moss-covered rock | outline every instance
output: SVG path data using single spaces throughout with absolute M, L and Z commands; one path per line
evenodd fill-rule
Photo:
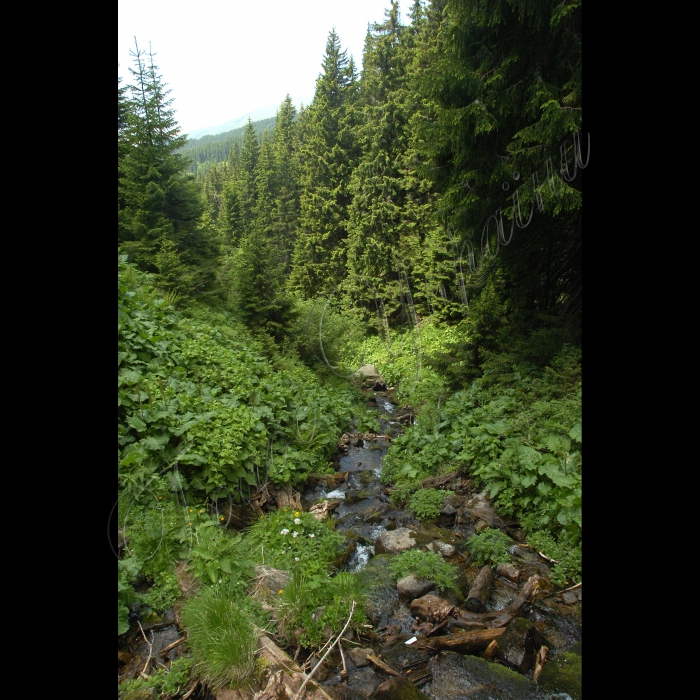
M 539 679 L 539 683 L 542 688 L 555 692 L 564 692 L 569 694 L 573 700 L 581 700 L 581 655 L 569 652 L 564 652 L 549 660 L 545 665 Z

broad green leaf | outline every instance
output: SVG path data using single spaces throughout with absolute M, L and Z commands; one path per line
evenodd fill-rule
M 574 440 L 580 443 L 582 442 L 582 422 L 578 421 L 571 429 L 568 434 Z

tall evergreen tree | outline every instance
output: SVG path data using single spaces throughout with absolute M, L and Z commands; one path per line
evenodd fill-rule
M 274 176 L 274 196 L 275 200 L 274 219 L 275 235 L 281 254 L 286 276 L 291 272 L 291 258 L 294 245 L 299 209 L 299 186 L 294 127 L 296 112 L 290 96 L 288 94 L 279 109 L 273 134 Z
M 352 99 L 356 89 L 354 64 L 348 59 L 346 50 L 342 50 L 338 36 L 333 29 L 329 34 L 321 73 L 317 79 L 314 99 L 305 116 L 304 137 L 300 155 L 301 187 L 299 224 L 293 257 L 293 268 L 290 279 L 290 287 L 308 297 L 334 289 L 345 273 L 345 246 L 347 235 L 347 210 L 351 197 L 348 187 L 350 176 L 356 160 Z
M 124 251 L 132 255 L 135 262 L 143 269 L 158 273 L 156 257 L 162 249 L 162 237 L 174 243 L 175 251 L 169 246 L 168 260 L 171 267 L 174 253 L 189 270 L 188 278 L 182 280 L 181 291 L 201 290 L 211 281 L 217 250 L 214 243 L 199 226 L 202 205 L 196 185 L 185 173 L 187 162 L 177 151 L 187 142 L 175 119 L 172 101 L 154 62 L 154 53 L 140 50 L 137 45 L 132 53 L 135 68 L 129 68 L 135 83 L 130 86 L 131 98 L 127 103 L 125 138 L 128 145 L 121 159 L 123 208 L 119 211 L 119 242 Z

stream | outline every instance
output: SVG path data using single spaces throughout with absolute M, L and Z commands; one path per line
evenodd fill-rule
M 369 618 L 376 633 L 369 644 L 364 638 L 343 647 L 371 648 L 377 656 L 402 675 L 410 671 L 415 684 L 426 696 L 435 700 L 556 700 L 580 700 L 581 610 L 581 587 L 562 595 L 552 589 L 548 578 L 549 564 L 536 552 L 519 544 L 523 533 L 505 526 L 484 494 L 474 493 L 472 481 L 462 478 L 444 485 L 455 492 L 435 524 L 424 525 L 407 509 L 396 508 L 390 501 L 388 488 L 381 482 L 382 462 L 392 440 L 402 432 L 407 412 L 393 404 L 388 392 L 371 392 L 379 415 L 380 432 L 378 437 L 350 431 L 341 441 L 338 471 L 348 475 L 339 486 L 318 485 L 302 494 L 302 505 L 306 509 L 319 500 L 340 501 L 334 512 L 336 529 L 352 540 L 344 570 L 363 574 L 371 592 Z M 549 652 L 540 683 L 548 679 L 549 691 L 532 682 L 532 670 L 522 674 L 511 670 L 513 665 L 497 658 L 488 661 L 478 656 L 446 651 L 430 654 L 405 644 L 420 623 L 411 613 L 410 606 L 400 599 L 387 565 L 393 553 L 376 554 L 377 540 L 385 533 L 404 528 L 413 533 L 420 549 L 440 552 L 446 560 L 460 567 L 459 593 L 430 591 L 427 595 L 438 595 L 453 605 L 462 605 L 481 568 L 470 562 L 466 541 L 485 524 L 500 527 L 513 536 L 512 561 L 519 573 L 518 584 L 498 574 L 483 612 L 498 612 L 513 602 L 523 582 L 536 573 L 544 579 L 534 602 L 524 604 L 517 617 L 529 622 L 545 639 Z M 362 653 L 349 654 L 346 649 L 347 680 L 342 677 L 342 659 L 337 651 L 323 685 L 332 689 L 336 697 L 351 700 L 372 697 L 393 697 L 376 689 L 392 676 L 362 659 Z M 409 689 L 397 688 L 396 698 L 411 697 Z
M 436 523 L 423 524 L 407 509 L 395 508 L 389 497 L 389 490 L 381 481 L 383 459 L 392 441 L 413 418 L 409 410 L 393 405 L 389 392 L 368 392 L 370 406 L 377 406 L 380 434 L 360 434 L 353 423 L 340 440 L 336 474 L 315 479 L 300 498 L 304 511 L 320 501 L 333 502 L 334 527 L 350 539 L 343 569 L 363 576 L 369 596 L 368 619 L 373 628 L 360 638 L 346 634 L 343 639 L 344 658 L 336 646 L 313 678 L 336 700 L 362 700 L 366 698 L 456 700 L 581 700 L 581 586 L 564 592 L 555 590 L 549 580 L 549 563 L 535 551 L 524 545 L 522 533 L 501 520 L 484 494 L 476 492 L 472 481 L 460 475 L 440 486 L 453 491 Z M 410 644 L 410 638 L 423 637 L 426 623 L 411 614 L 411 599 L 438 595 L 444 604 L 462 608 L 480 569 L 470 558 L 466 542 L 473 534 L 488 526 L 501 528 L 512 537 L 510 571 L 497 575 L 482 612 L 495 613 L 512 604 L 526 580 L 536 574 L 543 578 L 533 602 L 526 602 L 510 625 L 522 631 L 521 637 L 486 659 L 483 650 L 468 652 L 424 650 Z M 459 568 L 458 591 L 441 593 L 433 589 L 402 600 L 389 568 L 393 538 L 406 532 L 415 540 L 411 546 L 438 553 Z M 157 624 L 143 627 L 153 645 L 154 659 L 179 638 L 176 616 L 170 609 Z M 131 644 L 120 643 L 120 677 L 135 677 L 150 653 L 140 631 Z M 538 683 L 532 682 L 532 658 L 541 645 L 549 650 Z M 445 626 L 441 633 L 463 633 L 455 619 L 444 617 Z M 224 700 L 199 688 L 191 700 Z M 167 653 L 171 661 L 186 653 L 184 644 Z M 505 640 L 510 627 L 497 639 Z M 308 673 L 313 659 L 304 664 Z M 369 652 L 380 664 L 367 658 Z

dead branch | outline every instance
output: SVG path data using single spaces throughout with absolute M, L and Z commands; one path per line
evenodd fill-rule
M 148 676 L 146 672 L 152 658 L 153 634 L 151 631 L 152 641 L 149 642 L 145 635 L 144 631 L 141 625 L 140 621 L 137 620 L 140 629 L 143 637 L 146 642 L 149 646 L 149 654 L 143 669 L 140 673 L 140 676 L 147 680 Z
M 373 663 L 378 667 L 391 675 L 396 676 L 402 675 L 391 667 L 372 653 L 369 653 L 366 658 Z
M 435 651 L 448 650 L 466 654 L 484 651 L 498 637 L 505 632 L 505 627 L 454 633 L 443 636 L 432 638 L 424 638 L 417 641 L 414 647 L 420 649 L 429 649 Z
M 350 614 L 343 628 L 340 633 L 311 672 L 307 675 L 295 697 L 294 700 L 300 700 L 302 698 L 307 684 L 317 670 L 330 652 L 337 642 L 338 643 L 348 626 L 353 615 L 356 603 L 353 599 L 351 607 Z
M 568 591 L 576 589 L 582 586 L 582 582 L 578 582 L 580 583 L 574 585 L 570 587 L 557 592 L 555 595 L 558 594 Z
M 540 675 L 544 666 L 545 662 L 548 652 L 548 646 L 542 646 L 538 651 L 536 656 L 532 679 L 533 683 L 537 683 Z
M 181 643 L 186 639 L 183 637 L 174 642 L 163 649 L 160 653 L 161 656 L 168 652 Z
M 189 689 L 185 695 L 183 695 L 181 700 L 186 700 L 190 697 L 191 697 L 194 692 L 198 686 L 199 685 L 199 681 L 195 681 L 195 682 L 191 688 Z

